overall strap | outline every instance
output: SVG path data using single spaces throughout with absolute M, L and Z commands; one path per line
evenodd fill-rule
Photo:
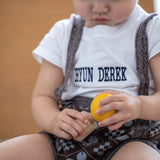
M 139 95 L 148 95 L 149 79 L 148 70 L 149 66 L 148 49 L 148 37 L 146 31 L 147 25 L 150 20 L 155 16 L 158 15 L 154 13 L 152 14 L 151 14 L 146 18 L 142 21 L 137 32 L 136 37 L 135 45 L 136 51 L 136 60 L 138 76 L 140 80 L 140 84 L 138 92 Z
M 70 77 L 72 76 L 72 71 L 74 67 L 75 63 L 75 54 L 78 49 L 80 43 L 81 37 L 83 31 L 83 27 L 85 22 L 81 17 L 74 17 L 73 24 L 71 32 L 70 41 L 69 39 L 68 49 L 66 65 L 65 70 L 65 76 L 63 85 L 58 88 L 55 90 L 55 94 L 59 100 L 60 102 L 63 91 L 65 91 L 66 85 L 69 78 Z

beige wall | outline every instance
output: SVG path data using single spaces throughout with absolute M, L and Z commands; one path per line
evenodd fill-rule
M 153 12 L 153 0 L 139 0 L 139 4 L 148 12 Z
M 71 0 L 62 0 L 64 1 L 56 0 L 0 0 L 0 42 L 0 52 L 1 56 L 0 61 L 0 139 L 4 139 L 20 135 L 39 131 L 39 129 L 35 123 L 32 117 L 30 106 L 30 101 L 32 92 L 36 79 L 39 69 L 39 65 L 33 58 L 31 54 L 32 50 L 36 47 L 46 32 L 50 29 L 54 22 L 63 18 L 69 17 L 70 13 L 74 11 L 72 5 Z M 152 10 L 151 0 L 140 0 L 141 5 L 144 1 L 145 2 L 144 6 L 150 13 Z

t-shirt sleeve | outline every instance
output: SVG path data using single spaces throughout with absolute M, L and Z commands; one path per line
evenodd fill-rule
M 68 19 L 66 19 L 59 21 L 56 23 L 54 25 L 50 30 L 44 37 L 41 41 L 39 45 L 34 49 L 32 53 L 36 60 L 40 63 L 42 62 L 42 59 L 44 59 L 53 64 L 61 68 L 65 67 L 64 66 L 64 62 L 66 61 L 66 55 L 68 47 L 69 37 L 70 39 L 70 34 L 73 23 L 73 19 L 74 15 L 70 15 L 72 16 Z
M 149 41 L 148 45 L 149 44 L 148 48 L 149 52 L 149 59 L 150 59 L 159 53 L 160 53 L 160 18 L 159 16 L 155 16 L 157 17 L 154 17 L 148 25 L 148 43 Z
M 37 48 L 34 49 L 32 53 L 36 60 L 40 63 L 42 62 L 42 59 L 44 59 L 48 61 L 53 64 L 58 65 L 56 66 L 61 67 L 61 56 L 63 56 L 59 53 L 61 53 L 61 49 L 58 35 L 57 34 L 58 30 L 59 30 L 57 25 L 56 23 L 44 37 L 41 41 Z

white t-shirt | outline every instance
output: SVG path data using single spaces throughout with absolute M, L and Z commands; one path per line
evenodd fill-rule
M 83 32 L 82 39 L 79 47 L 75 57 L 76 64 L 73 70 L 73 77 L 68 80 L 66 91 L 62 95 L 62 100 L 70 99 L 76 96 L 81 96 L 94 97 L 101 92 L 105 90 L 115 90 L 124 91 L 129 93 L 133 95 L 137 95 L 139 84 L 139 80 L 137 76 L 136 66 L 135 45 L 135 36 L 138 28 L 141 21 L 147 14 L 138 4 L 129 17 L 126 21 L 118 25 L 114 26 L 98 25 L 92 28 L 84 27 Z M 65 69 L 67 53 L 68 46 L 71 30 L 73 23 L 73 18 L 79 15 L 72 14 L 69 19 L 62 20 L 56 23 L 51 29 L 45 36 L 38 46 L 33 52 L 34 57 L 41 63 L 43 58 L 44 59 L 57 66 L 62 69 L 65 76 Z M 160 20 L 156 15 L 149 23 L 147 27 L 147 32 L 149 44 L 149 60 L 154 56 L 160 52 Z M 149 94 L 153 94 L 155 92 L 155 88 L 153 79 L 151 73 L 149 73 L 150 82 L 149 89 Z

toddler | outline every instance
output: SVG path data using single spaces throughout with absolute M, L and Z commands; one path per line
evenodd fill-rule
M 36 134 L 22 136 L 12 139 L 0 144 L 0 159 L 7 160 L 13 159 L 28 160 L 99 160 L 159 160 L 160 126 L 160 70 L 160 18 L 157 16 L 151 17 L 148 21 L 146 32 L 147 38 L 140 39 L 136 36 L 140 25 L 149 15 L 138 4 L 138 0 L 72 0 L 77 14 L 72 14 L 69 19 L 62 20 L 56 23 L 33 52 L 34 57 L 41 63 L 41 68 L 33 94 L 32 99 L 32 109 L 34 118 L 43 131 Z M 98 123 L 98 127 L 88 136 L 81 142 L 75 140 L 81 136 L 85 136 L 86 133 L 79 121 L 83 124 L 88 124 L 86 117 L 80 111 L 90 111 L 90 105 L 93 98 L 103 92 L 113 95 L 103 99 L 99 103 L 100 108 L 96 112 L 100 115 L 111 110 L 116 110 L 115 114 Z M 147 60 L 140 54 L 147 50 Z M 143 38 L 145 32 L 140 32 Z M 71 36 L 74 31 L 75 39 Z M 143 77 L 143 71 L 145 71 L 145 77 Z M 142 82 L 148 82 L 144 86 Z M 138 69 L 141 65 L 143 70 Z M 74 49 L 76 53 L 71 53 Z M 143 65 L 145 61 L 147 66 Z

